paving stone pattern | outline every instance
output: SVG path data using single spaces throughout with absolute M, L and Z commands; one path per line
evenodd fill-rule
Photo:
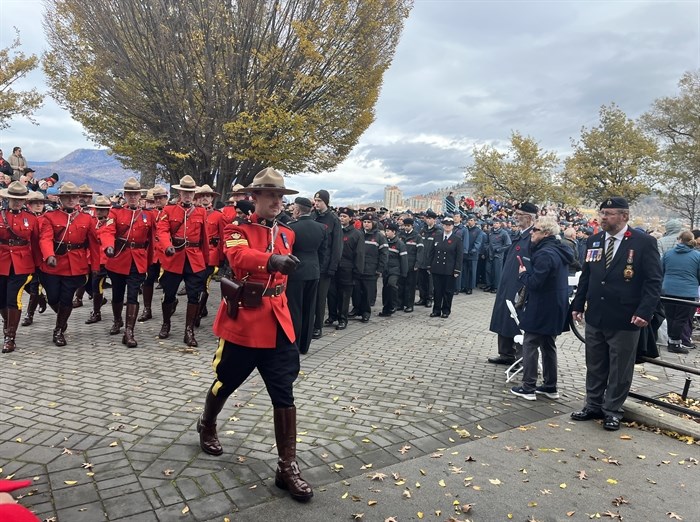
M 198 331 L 199 349 L 184 346 L 184 305 L 174 315 L 171 339 L 158 340 L 161 313 L 156 308 L 154 320 L 136 325 L 137 349 L 129 349 L 121 344 L 121 336 L 110 336 L 111 305 L 104 306 L 102 323 L 85 325 L 92 303 L 75 310 L 69 321 L 66 347 L 56 348 L 50 341 L 55 318 L 50 311 L 37 316 L 31 328 L 20 327 L 17 352 L 1 356 L 3 373 L 0 382 L 0 477 L 35 478 L 34 488 L 20 500 L 43 520 L 55 518 L 58 522 L 216 520 L 287 495 L 273 486 L 276 461 L 271 403 L 257 372 L 230 398 L 219 419 L 219 433 L 225 452 L 220 458 L 207 455 L 199 450 L 195 424 L 212 377 L 211 360 L 217 343 L 210 329 L 220 294 L 213 284 L 209 315 Z M 309 354 L 302 357 L 302 372 L 294 390 L 298 412 L 298 455 L 305 479 L 317 487 L 351 477 L 363 463 L 372 462 L 375 468 L 426 455 L 438 448 L 465 442 L 456 430 L 467 430 L 473 439 L 556 416 L 581 405 L 584 387 L 584 346 L 569 332 L 558 339 L 560 400 L 523 401 L 509 393 L 502 367 L 486 363 L 486 358 L 495 354 L 495 335 L 487 331 L 494 295 L 477 292 L 456 297 L 450 319 L 428 318 L 430 309 L 417 306 L 412 314 L 399 312 L 390 318 L 373 317 L 367 324 L 352 320 L 345 332 L 326 327 L 323 338 L 312 343 Z M 654 366 L 638 367 L 634 387 L 652 395 L 682 390 L 683 375 Z M 696 353 L 683 357 L 665 353 L 664 359 L 698 365 Z M 407 444 L 413 449 L 403 455 L 399 450 Z

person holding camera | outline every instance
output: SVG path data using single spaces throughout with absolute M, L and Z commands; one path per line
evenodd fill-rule
M 274 430 L 279 458 L 275 479 L 277 487 L 288 490 L 293 499 L 307 502 L 313 495 L 312 488 L 301 476 L 296 457 L 296 409 L 294 403 L 293 386 L 300 369 L 300 356 L 295 340 L 295 334 L 286 294 L 287 275 L 296 269 L 299 261 L 292 253 L 295 239 L 295 231 L 276 220 L 282 211 L 284 195 L 298 193 L 285 187 L 282 175 L 272 168 L 266 168 L 257 174 L 248 189 L 252 194 L 256 209 L 249 219 L 239 218 L 225 228 L 223 240 L 225 252 L 232 270 L 234 282 L 222 278 L 222 292 L 225 298 L 220 305 L 214 324 L 214 333 L 220 338 L 213 365 L 216 378 L 207 393 L 204 410 L 197 424 L 201 447 L 207 454 L 220 455 L 224 453 L 216 432 L 217 417 L 228 398 L 249 376 L 257 368 L 264 381 L 274 409 Z M 238 289 L 234 295 L 228 295 L 225 286 L 230 289 L 233 284 Z

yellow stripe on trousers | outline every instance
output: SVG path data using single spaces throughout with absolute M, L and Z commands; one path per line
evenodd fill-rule
M 22 295 L 25 288 L 27 284 L 29 284 L 33 278 L 33 274 L 28 274 L 27 279 L 24 284 L 20 287 L 17 297 L 16 302 L 17 300 L 17 307 L 21 312 L 22 308 Z
M 223 338 L 220 338 L 214 358 L 212 363 L 212 367 L 217 378 L 212 388 L 212 393 L 215 397 L 218 391 L 224 384 L 218 379 L 217 368 L 222 358 L 225 341 Z

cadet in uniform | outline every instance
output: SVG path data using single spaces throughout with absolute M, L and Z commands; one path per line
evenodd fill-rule
M 111 201 L 106 196 L 98 196 L 94 204 L 88 206 L 94 210 L 96 220 L 94 225 L 97 238 L 100 245 L 100 270 L 91 278 L 93 302 L 93 311 L 84 324 L 93 324 L 101 321 L 101 308 L 104 303 L 104 283 L 108 274 L 105 266 L 107 262 L 107 257 L 104 251 L 104 244 L 102 237 L 106 230 L 109 219 L 109 214 L 112 207 Z
M 420 232 L 423 243 L 423 255 L 421 258 L 417 275 L 417 282 L 419 293 L 419 300 L 415 304 L 419 306 L 431 307 L 433 303 L 433 283 L 430 271 L 429 261 L 432 255 L 432 251 L 436 240 L 442 233 L 442 229 L 436 225 L 437 214 L 430 210 L 425 213 L 425 225 Z
M 399 304 L 405 313 L 413 312 L 415 297 L 418 270 L 423 256 L 424 247 L 421 235 L 414 228 L 414 218 L 404 218 L 402 230 L 400 237 L 406 246 L 408 269 L 407 275 L 399 280 Z
M 217 418 L 227 399 L 247 378 L 257 368 L 267 388 L 274 410 L 274 430 L 279 459 L 275 477 L 277 487 L 287 490 L 296 501 L 308 501 L 314 495 L 311 486 L 302 478 L 296 459 L 296 409 L 294 405 L 293 386 L 300 369 L 299 352 L 295 343 L 294 331 L 285 293 L 286 276 L 295 269 L 299 260 L 291 254 L 295 239 L 294 231 L 275 220 L 282 210 L 283 195 L 298 193 L 285 187 L 283 177 L 272 168 L 266 168 L 257 174 L 249 187 L 255 203 L 255 211 L 248 220 L 238 220 L 224 229 L 225 251 L 236 280 L 254 284 L 259 290 L 264 289 L 262 295 L 244 290 L 240 305 L 228 315 L 232 304 L 222 300 L 214 325 L 214 333 L 220 338 L 213 364 L 216 379 L 207 393 L 204 410 L 197 424 L 202 450 L 213 455 L 221 455 L 223 450 L 217 436 L 216 425 Z
M 381 276 L 386 266 L 388 255 L 388 244 L 385 236 L 378 230 L 374 216 L 371 214 L 365 214 L 362 218 L 365 248 L 365 259 L 363 271 L 358 280 L 360 293 L 358 313 L 361 317 L 361 322 L 368 322 L 371 315 L 371 307 L 376 298 L 378 276 Z
M 73 310 L 72 300 L 76 290 L 85 284 L 91 271 L 98 272 L 100 263 L 99 246 L 92 217 L 78 209 L 79 193 L 74 183 L 66 182 L 60 188 L 58 197 L 61 205 L 60 209 L 46 213 L 39 219 L 40 237 L 40 248 L 43 261 L 40 270 L 41 281 L 46 291 L 49 306 L 57 313 L 56 323 L 53 333 L 53 341 L 56 346 L 66 346 L 66 340 L 64 334 L 67 328 L 67 322 Z
M 406 248 L 402 240 L 398 237 L 399 225 L 394 222 L 388 222 L 385 228 L 385 232 L 387 240 L 387 262 L 383 274 L 382 305 L 384 306 L 378 316 L 383 317 L 390 317 L 396 310 L 400 303 L 398 291 L 398 282 L 400 277 L 405 277 L 408 270 L 407 255 Z
M 151 265 L 149 266 L 147 274 L 142 286 L 142 293 L 144 308 L 137 322 L 144 322 L 152 319 L 152 302 L 154 290 L 154 286 L 160 274 L 161 267 L 160 262 L 161 249 L 158 246 L 158 236 L 154 233 Z M 153 217 L 153 222 L 157 224 L 164 208 L 168 201 L 168 192 L 161 186 L 156 186 L 151 190 L 153 197 L 153 208 L 149 210 Z
M 129 347 L 137 347 L 137 342 L 134 336 L 134 328 L 138 317 L 139 305 L 139 292 L 151 262 L 155 224 L 152 213 L 140 208 L 141 189 L 139 181 L 130 176 L 123 185 L 123 192 L 126 206 L 111 209 L 105 232 L 102 235 L 102 247 L 108 259 L 105 266 L 112 283 L 112 306 L 114 321 L 109 333 L 113 335 L 118 335 L 123 324 L 122 315 L 125 292 L 127 301 L 126 314 L 126 322 L 122 343 Z
M 444 232 L 436 241 L 429 264 L 434 285 L 434 304 L 430 317 L 439 317 L 446 318 L 450 315 L 455 286 L 461 272 L 463 253 L 463 237 L 454 232 L 454 218 L 447 216 L 442 221 Z
M 487 287 L 483 290 L 493 293 L 497 293 L 500 284 L 504 263 L 503 259 L 508 248 L 511 244 L 511 239 L 509 234 L 502 228 L 502 224 L 500 220 L 494 218 L 492 230 L 489 235 L 488 248 L 488 258 L 486 268 Z
M 4 341 L 2 353 L 10 353 L 16 349 L 16 333 L 20 322 L 22 307 L 21 299 L 25 286 L 32 280 L 38 260 L 38 225 L 36 217 L 22 208 L 29 193 L 24 183 L 16 181 L 9 184 L 8 188 L 0 191 L 0 196 L 8 200 L 8 210 L 2 209 L 0 215 L 0 312 L 4 321 Z
M 171 324 L 170 320 L 176 306 L 176 295 L 179 284 L 184 280 L 188 300 L 184 341 L 189 346 L 198 346 L 194 333 L 194 325 L 199 313 L 199 305 L 201 294 L 204 290 L 209 252 L 209 244 L 206 231 L 206 211 L 200 207 L 196 207 L 193 203 L 196 186 L 194 179 L 187 174 L 180 181 L 179 185 L 172 186 L 180 193 L 177 204 L 169 205 L 165 207 L 157 223 L 158 247 L 161 253 L 160 260 L 163 272 L 160 278 L 164 293 L 162 305 L 163 321 L 158 337 L 162 339 L 169 338 Z
M 212 279 L 218 272 L 224 258 L 221 240 L 226 223 L 225 218 L 222 212 L 213 208 L 213 200 L 221 194 L 216 192 L 206 183 L 203 187 L 198 187 L 195 193 L 195 203 L 205 209 L 206 215 L 206 223 L 207 239 L 209 247 L 209 253 L 207 263 L 205 286 L 200 299 L 199 306 L 199 313 L 195 321 L 195 326 L 199 328 L 201 318 L 208 316 L 207 304 L 209 293 L 209 288 Z
M 33 324 L 34 314 L 38 306 L 38 310 L 41 315 L 45 311 L 47 306 L 46 297 L 41 288 L 38 269 L 36 270 L 33 277 L 25 289 L 29 294 L 29 300 L 25 317 L 22 321 L 21 326 L 28 326 Z M 26 206 L 29 212 L 34 215 L 37 219 L 43 214 L 46 200 L 42 193 L 30 191 L 26 201 Z M 38 243 L 35 255 L 38 255 Z

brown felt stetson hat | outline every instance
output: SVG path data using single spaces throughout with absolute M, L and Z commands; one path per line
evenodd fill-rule
M 78 195 L 82 194 L 78 187 L 72 182 L 69 181 L 62 184 L 59 190 L 59 196 L 72 195 Z
M 151 189 L 153 193 L 153 197 L 159 197 L 163 196 L 167 197 L 169 195 L 168 194 L 167 190 L 163 187 L 159 185 L 158 185 L 156 186 L 155 186 Z
M 97 197 L 94 204 L 88 205 L 90 208 L 107 209 L 111 208 L 112 204 L 111 200 L 107 197 L 102 195 Z
M 235 195 L 242 195 L 247 194 L 248 190 L 241 184 L 234 184 L 232 187 L 230 195 L 232 196 Z
M 180 191 L 190 191 L 194 192 L 197 187 L 195 180 L 189 175 L 185 175 L 185 176 L 181 178 L 179 184 L 172 186 L 172 188 Z
M 93 193 L 93 188 L 86 184 L 83 184 L 77 188 L 80 194 L 87 195 L 92 195 Z
M 41 203 L 48 201 L 42 193 L 37 191 L 29 191 L 29 193 L 27 197 L 27 203 L 32 203 L 43 202 Z
M 286 188 L 284 183 L 284 179 L 281 174 L 271 167 L 267 167 L 258 173 L 253 180 L 253 182 L 245 189 L 250 192 L 261 191 L 275 191 L 280 192 L 283 194 L 297 194 L 300 192 L 298 191 Z
M 123 186 L 123 192 L 141 192 L 141 186 L 139 181 L 134 177 L 129 177 L 125 182 Z
M 219 193 L 215 191 L 207 184 L 204 185 L 200 187 L 198 187 L 195 191 L 195 196 L 201 196 L 205 195 L 220 196 L 220 193 Z
M 7 189 L 0 190 L 0 196 L 11 199 L 27 199 L 30 191 L 27 188 L 25 184 L 19 181 L 14 181 L 9 185 Z

